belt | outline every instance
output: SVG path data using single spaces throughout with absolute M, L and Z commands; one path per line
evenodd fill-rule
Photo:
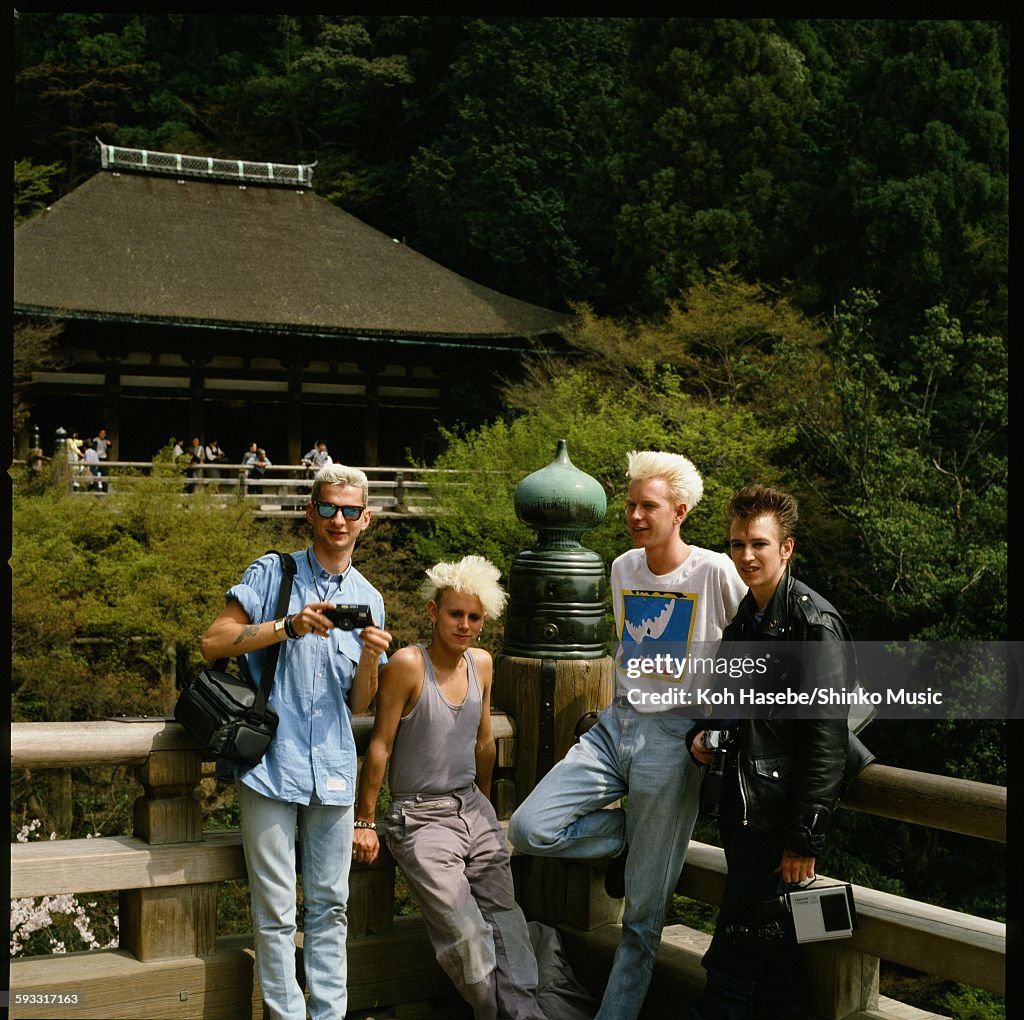
M 403 795 L 397 795 L 392 798 L 394 803 L 412 801 L 433 802 L 445 799 L 451 797 L 465 797 L 475 789 L 475 784 L 471 783 L 461 788 L 443 792 L 422 793 Z

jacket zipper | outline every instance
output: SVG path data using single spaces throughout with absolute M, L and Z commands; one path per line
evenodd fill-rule
M 742 751 L 737 753 L 737 774 L 739 782 L 739 788 L 743 807 L 741 825 L 746 826 L 749 824 L 748 815 L 748 802 L 742 765 L 741 756 Z

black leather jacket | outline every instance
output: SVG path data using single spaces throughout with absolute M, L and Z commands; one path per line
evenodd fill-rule
M 767 718 L 738 720 L 738 739 L 730 753 L 736 754 L 744 824 L 763 829 L 782 827 L 786 849 L 803 856 L 818 856 L 824 848 L 825 834 L 840 800 L 859 771 L 874 758 L 847 726 L 848 709 L 840 704 L 824 719 L 822 710 L 800 713 L 783 710 L 769 712 Z M 856 664 L 851 637 L 841 617 L 830 603 L 786 572 L 765 611 L 760 629 L 755 626 L 756 601 L 749 591 L 723 636 L 723 656 L 726 642 L 776 642 L 781 654 L 770 654 L 770 675 L 757 681 L 760 688 L 811 688 L 852 689 L 856 678 Z M 816 642 L 815 648 L 797 654 L 787 654 L 788 642 Z M 688 747 L 699 730 L 717 728 L 721 723 L 706 721 L 693 728 L 687 738 Z M 794 675 L 800 671 L 814 675 Z

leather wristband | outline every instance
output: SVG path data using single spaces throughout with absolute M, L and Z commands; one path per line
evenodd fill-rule
M 354 821 L 354 828 L 361 829 L 376 829 L 376 823 L 371 821 L 359 820 L 358 819 Z
M 284 629 L 286 634 L 289 639 L 297 639 L 299 636 L 295 630 L 293 624 L 293 615 L 289 615 L 284 618 Z

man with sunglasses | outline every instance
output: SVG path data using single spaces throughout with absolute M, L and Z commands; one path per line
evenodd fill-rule
M 357 761 L 350 716 L 368 711 L 392 635 L 385 631 L 383 598 L 351 564 L 355 546 L 370 522 L 367 475 L 358 469 L 333 464 L 321 468 L 314 478 L 305 517 L 312 529 L 312 545 L 292 555 L 297 565 L 287 614 L 273 619 L 283 571 L 276 555 L 263 556 L 248 567 L 240 583 L 228 590 L 226 606 L 202 638 L 202 653 L 207 660 L 239 656 L 250 677 L 260 677 L 266 648 L 283 642 L 269 703 L 280 718 L 277 733 L 262 761 L 248 769 L 235 768 L 244 849 L 250 886 L 257 969 L 266 1014 L 280 1020 L 315 1020 L 342 1020 L 347 1009 L 346 911 L 353 840 Z M 296 979 L 294 940 L 296 928 L 296 825 L 301 848 L 304 903 L 304 964 L 309 990 L 308 1004 Z M 368 605 L 373 623 L 359 631 L 337 628 L 326 613 L 338 604 Z

